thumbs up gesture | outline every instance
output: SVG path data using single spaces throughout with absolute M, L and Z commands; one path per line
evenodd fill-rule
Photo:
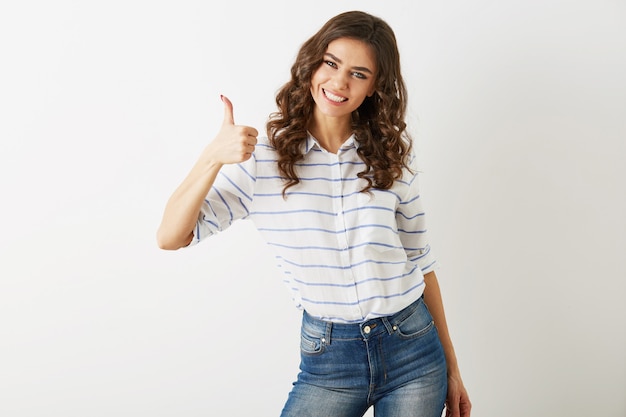
M 254 150 L 257 143 L 258 132 L 255 128 L 247 126 L 235 125 L 233 111 L 233 106 L 230 100 L 226 96 L 221 96 L 224 106 L 224 119 L 220 130 L 217 135 L 207 148 L 204 154 L 210 154 L 210 159 L 220 164 L 230 164 L 242 162 L 250 158 Z

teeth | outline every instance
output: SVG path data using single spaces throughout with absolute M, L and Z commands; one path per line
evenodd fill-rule
M 324 92 L 327 98 L 328 98 L 332 101 L 339 103 L 347 100 L 348 99 L 338 96 L 337 96 L 325 90 L 324 91 Z

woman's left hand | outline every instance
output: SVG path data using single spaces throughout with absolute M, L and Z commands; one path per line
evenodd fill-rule
M 448 376 L 448 389 L 446 403 L 446 417 L 470 417 L 471 407 L 471 403 L 467 392 L 460 377 L 454 376 Z

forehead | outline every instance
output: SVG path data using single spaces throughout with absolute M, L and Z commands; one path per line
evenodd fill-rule
M 326 53 L 330 53 L 341 60 L 346 64 L 352 66 L 357 66 L 366 67 L 375 70 L 376 64 L 376 56 L 372 47 L 364 42 L 356 39 L 348 38 L 339 38 L 330 42 L 326 50 Z

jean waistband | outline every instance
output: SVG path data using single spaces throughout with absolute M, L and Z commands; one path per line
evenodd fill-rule
M 360 323 L 349 324 L 332 322 L 319 319 L 313 317 L 304 311 L 302 325 L 311 329 L 312 328 L 323 335 L 329 343 L 332 337 L 336 339 L 370 338 L 384 332 L 391 334 L 395 331 L 395 327 L 416 311 L 423 301 L 423 296 L 420 296 L 417 300 L 393 315 L 370 319 Z

